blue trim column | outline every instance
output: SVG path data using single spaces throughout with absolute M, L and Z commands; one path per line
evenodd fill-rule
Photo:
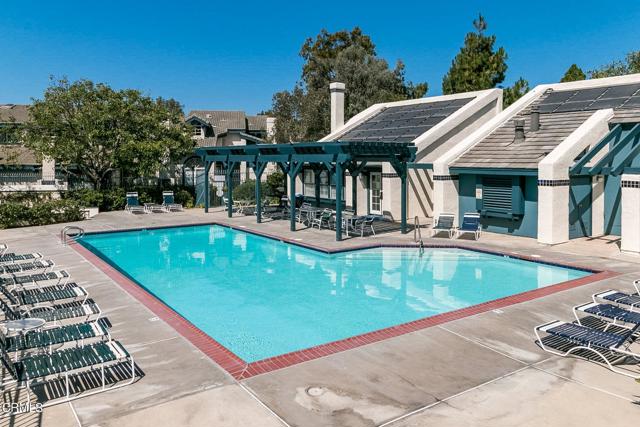
M 400 175 L 401 185 L 401 233 L 406 235 L 407 231 L 407 168 L 406 163 L 402 163 L 401 168 L 400 166 L 401 171 Z
M 204 175 L 205 185 L 205 213 L 209 213 L 210 201 L 210 190 L 209 175 L 212 162 L 205 161 L 205 171 Z
M 226 163 L 226 169 L 227 191 L 227 195 L 228 199 L 227 206 L 227 214 L 230 219 L 233 215 L 232 209 L 233 203 L 233 170 L 236 163 L 230 161 Z
M 262 212 L 261 189 L 261 177 L 263 173 L 267 163 L 261 162 L 256 162 L 254 165 L 254 172 L 256 179 L 255 187 L 256 207 L 256 219 L 257 223 L 262 223 Z
M 334 176 L 336 187 L 336 222 L 335 226 L 336 236 L 336 241 L 342 241 L 342 203 L 343 185 L 344 171 L 343 166 L 340 162 L 336 162 Z

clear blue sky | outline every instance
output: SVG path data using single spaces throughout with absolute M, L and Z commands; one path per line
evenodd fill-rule
M 585 70 L 624 56 L 627 51 L 640 49 L 640 3 L 635 1 L 553 1 L 541 0 L 525 2 L 495 1 L 390 1 L 378 2 L 317 1 L 313 2 L 249 1 L 85 1 L 42 2 L 6 0 L 0 6 L 0 103 L 26 103 L 33 97 L 40 97 L 51 75 L 105 82 L 117 88 L 137 88 L 153 96 L 173 97 L 183 103 L 186 110 L 199 108 L 244 110 L 252 114 L 270 107 L 273 92 L 293 87 L 300 74 L 299 49 L 305 38 L 316 35 L 322 27 L 332 31 L 360 26 L 376 43 L 379 54 L 393 64 L 398 59 L 404 60 L 409 80 L 429 82 L 429 94 L 440 94 L 441 80 L 479 11 L 488 20 L 489 32 L 497 35 L 497 45 L 505 47 L 509 56 L 506 85 L 523 76 L 533 84 L 557 81 L 571 63 L 576 62 Z

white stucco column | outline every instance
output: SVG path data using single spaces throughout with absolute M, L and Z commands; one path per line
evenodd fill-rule
M 569 194 L 570 186 L 569 168 L 575 163 L 575 159 L 582 151 L 591 147 L 599 141 L 609 132 L 608 121 L 613 115 L 613 109 L 605 109 L 594 112 L 590 117 L 555 148 L 539 163 L 538 172 L 538 242 L 545 244 L 559 244 L 569 240 Z M 544 125 L 544 118 L 541 123 Z
M 438 174 L 434 172 L 433 179 L 434 190 L 433 195 L 434 206 L 433 213 L 433 218 L 438 218 L 441 213 L 452 213 L 457 219 L 459 212 L 459 186 L 458 176 L 447 174 Z
M 55 181 L 55 160 L 50 157 L 44 157 L 42 161 L 42 174 L 41 179 L 48 182 Z
M 331 127 L 331 132 L 333 132 L 344 125 L 344 107 L 345 87 L 345 83 L 335 82 L 330 83 L 331 111 L 330 119 Z
M 621 250 L 627 252 L 640 253 L 640 175 L 623 174 L 621 182 Z
M 604 178 L 601 174 L 592 178 L 592 204 L 591 208 L 592 222 L 591 228 L 592 228 L 591 236 L 600 236 L 604 234 Z

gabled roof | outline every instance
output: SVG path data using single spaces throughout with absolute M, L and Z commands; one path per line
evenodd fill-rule
M 474 99 L 473 97 L 436 101 L 431 101 L 427 98 L 416 103 L 401 105 L 389 105 L 382 108 L 376 113 L 360 123 L 333 138 L 335 140 L 366 142 L 373 141 L 402 142 L 410 142 L 426 132 Z
M 640 121 L 640 74 L 620 77 L 547 85 L 540 85 L 518 102 L 497 116 L 491 130 L 482 136 L 471 135 L 469 139 L 477 139 L 457 158 L 448 165 L 454 168 L 510 168 L 537 169 L 540 162 L 543 159 L 597 111 L 605 109 L 612 109 L 614 113 L 612 121 Z M 515 142 L 515 119 L 525 119 L 525 141 Z M 530 131 L 531 111 L 535 106 L 540 114 L 539 131 Z
M 247 130 L 246 114 L 242 111 L 231 111 L 209 110 L 193 110 L 188 115 L 186 121 L 188 121 L 194 116 L 214 127 L 214 132 L 217 134 L 225 132 L 229 129 Z
M 4 104 L 0 104 L 0 123 L 24 123 L 29 120 L 29 116 L 28 105 Z
M 267 115 L 257 115 L 255 116 L 247 116 L 248 126 L 248 131 L 266 131 L 267 127 Z

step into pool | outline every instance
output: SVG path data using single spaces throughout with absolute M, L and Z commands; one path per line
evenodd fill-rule
M 427 248 L 422 252 L 415 248 L 375 248 L 329 254 L 217 225 L 202 225 L 144 230 L 88 234 L 81 240 L 81 244 L 119 270 L 219 343 L 248 363 L 408 322 L 589 275 L 586 271 L 463 249 L 449 248 Z

